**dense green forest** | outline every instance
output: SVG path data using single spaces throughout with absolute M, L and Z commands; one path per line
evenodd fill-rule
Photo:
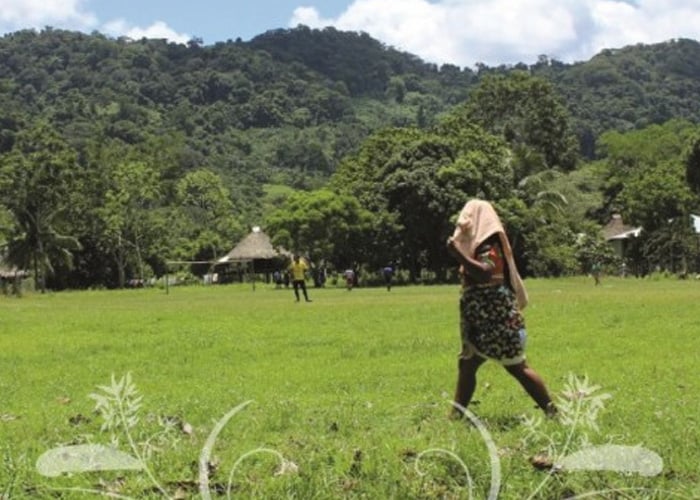
M 524 275 L 549 276 L 585 271 L 592 259 L 604 259 L 612 269 L 620 263 L 600 238 L 600 227 L 615 211 L 646 230 L 630 249 L 629 264 L 642 273 L 658 266 L 676 272 L 697 271 L 698 248 L 689 217 L 700 210 L 700 43 L 688 39 L 605 50 L 588 61 L 568 65 L 542 55 L 535 65 L 466 68 L 431 64 L 382 44 L 366 34 L 303 28 L 269 31 L 247 42 L 230 40 L 206 46 L 194 38 L 187 44 L 120 38 L 51 29 L 15 32 L 0 38 L 0 245 L 5 262 L 33 272 L 38 286 L 55 288 L 121 287 L 130 279 L 163 275 L 168 260 L 212 261 L 226 252 L 255 225 L 261 225 L 277 243 L 337 270 L 352 265 L 370 273 L 392 260 L 412 279 L 450 280 L 454 267 L 443 247 L 455 216 L 468 197 L 483 196 L 496 203 L 508 227 Z

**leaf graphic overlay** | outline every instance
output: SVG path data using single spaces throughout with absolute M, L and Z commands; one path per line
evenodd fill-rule
M 56 477 L 64 473 L 77 473 L 95 471 L 120 470 L 144 470 L 143 462 L 126 453 L 120 451 L 112 447 L 98 444 L 82 444 L 84 445 L 65 446 L 52 449 L 42 454 L 37 460 L 36 467 L 38 472 L 44 476 L 51 477 Z
M 645 476 L 657 476 L 663 469 L 663 461 L 658 454 L 639 446 L 630 446 L 608 444 L 589 447 L 568 455 L 557 462 L 555 467 L 570 471 L 578 470 L 597 471 L 612 471 L 624 473 L 635 473 Z

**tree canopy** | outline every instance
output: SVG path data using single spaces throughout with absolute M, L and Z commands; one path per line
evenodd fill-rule
M 278 241 L 337 266 L 359 265 L 374 268 L 395 261 L 414 279 L 449 279 L 454 266 L 442 247 L 457 212 L 468 198 L 478 196 L 496 202 L 512 239 L 518 262 L 525 275 L 557 275 L 581 270 L 581 234 L 597 244 L 597 230 L 616 211 L 648 228 L 645 254 L 660 259 L 663 235 L 687 229 L 687 216 L 700 208 L 699 160 L 700 44 L 690 39 L 605 50 L 588 61 L 568 65 L 544 56 L 534 65 L 464 68 L 426 63 L 413 55 L 383 45 L 366 34 L 300 27 L 263 33 L 249 41 L 177 44 L 161 40 L 117 38 L 53 29 L 17 31 L 0 37 L 0 244 L 3 258 L 33 271 L 39 287 L 123 286 L 132 278 L 144 279 L 164 273 L 167 260 L 213 260 L 255 225 L 262 225 Z M 692 258 L 689 235 L 673 254 Z

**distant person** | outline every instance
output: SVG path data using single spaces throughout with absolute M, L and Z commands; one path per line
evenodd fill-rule
M 293 290 L 298 303 L 300 300 L 299 289 L 301 289 L 303 293 L 306 302 L 312 302 L 309 298 L 307 292 L 305 280 L 306 280 L 306 273 L 309 267 L 305 260 L 298 255 L 295 254 L 289 267 L 289 271 L 291 275 Z
M 355 272 L 353 269 L 349 268 L 349 269 L 345 270 L 344 275 L 346 283 L 346 290 L 351 291 L 356 283 L 355 278 Z
M 321 288 L 325 286 L 326 278 L 326 271 L 325 267 L 319 267 L 314 269 L 313 275 L 314 281 L 314 286 L 317 288 Z
M 277 289 L 281 289 L 283 281 L 282 278 L 282 274 L 279 270 L 275 270 L 273 273 L 273 280 L 275 284 Z
M 391 291 L 392 284 L 394 272 L 394 267 L 390 264 L 382 268 L 382 272 L 387 291 Z
M 600 263 L 597 260 L 592 263 L 591 268 L 591 274 L 594 279 L 594 283 L 596 286 L 600 284 L 601 271 L 601 267 Z
M 547 415 L 556 415 L 556 410 L 542 378 L 527 363 L 525 357 L 526 329 L 521 311 L 527 304 L 527 294 L 514 262 L 512 250 L 500 219 L 491 204 L 485 201 L 474 199 L 466 203 L 459 216 L 453 236 L 447 242 L 448 251 L 458 260 L 463 284 L 459 307 L 462 348 L 459 358 L 459 374 L 454 398 L 455 404 L 454 415 L 459 417 L 471 401 L 476 385 L 476 374 L 479 367 L 488 359 L 498 362 L 518 381 L 530 396 Z

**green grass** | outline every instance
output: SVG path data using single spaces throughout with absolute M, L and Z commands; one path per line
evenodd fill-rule
M 139 423 L 132 430 L 135 441 L 142 443 L 159 431 L 158 419 L 167 418 L 191 425 L 193 432 L 174 432 L 160 442 L 147 462 L 154 476 L 170 496 L 198 497 L 198 460 L 206 440 L 218 420 L 237 405 L 252 400 L 223 427 L 211 452 L 218 469 L 210 475 L 213 498 L 227 488 L 231 472 L 232 495 L 280 498 L 468 498 L 471 479 L 475 498 L 487 498 L 492 470 L 485 444 L 475 427 L 446 419 L 455 382 L 458 335 L 457 286 L 374 288 L 309 290 L 313 303 L 294 303 L 292 292 L 259 284 L 253 292 L 249 284 L 148 290 L 77 292 L 0 298 L 0 498 L 42 497 L 94 498 L 75 489 L 113 490 L 134 498 L 157 497 L 152 479 L 140 471 L 87 472 L 52 478 L 41 476 L 34 465 L 41 454 L 55 447 L 89 442 L 109 444 L 111 432 L 101 430 L 102 420 L 89 396 L 128 372 L 143 398 Z M 557 395 L 564 389 L 570 373 L 587 378 L 612 396 L 598 418 L 599 432 L 581 432 L 594 444 L 640 445 L 660 455 L 664 462 L 663 473 L 652 478 L 613 472 L 566 472 L 550 475 L 532 468 L 528 458 L 542 451 L 541 443 L 525 442 L 526 426 L 520 417 L 539 415 L 526 395 L 501 367 L 489 362 L 481 370 L 472 410 L 486 426 L 498 449 L 501 471 L 500 498 L 524 499 L 537 490 L 537 498 L 560 498 L 608 489 L 636 488 L 626 493 L 600 493 L 597 498 L 700 498 L 697 462 L 700 379 L 695 370 L 700 344 L 700 283 L 694 281 L 605 279 L 600 287 L 583 277 L 560 280 L 527 280 L 531 304 L 526 310 L 529 360 Z M 274 476 L 280 464 L 274 452 L 255 452 L 238 462 L 243 455 L 261 448 L 272 450 L 298 466 L 298 472 Z M 559 423 L 545 422 L 543 429 L 555 440 L 563 434 Z M 118 449 L 132 453 L 122 432 Z M 469 469 L 469 480 L 460 461 Z

